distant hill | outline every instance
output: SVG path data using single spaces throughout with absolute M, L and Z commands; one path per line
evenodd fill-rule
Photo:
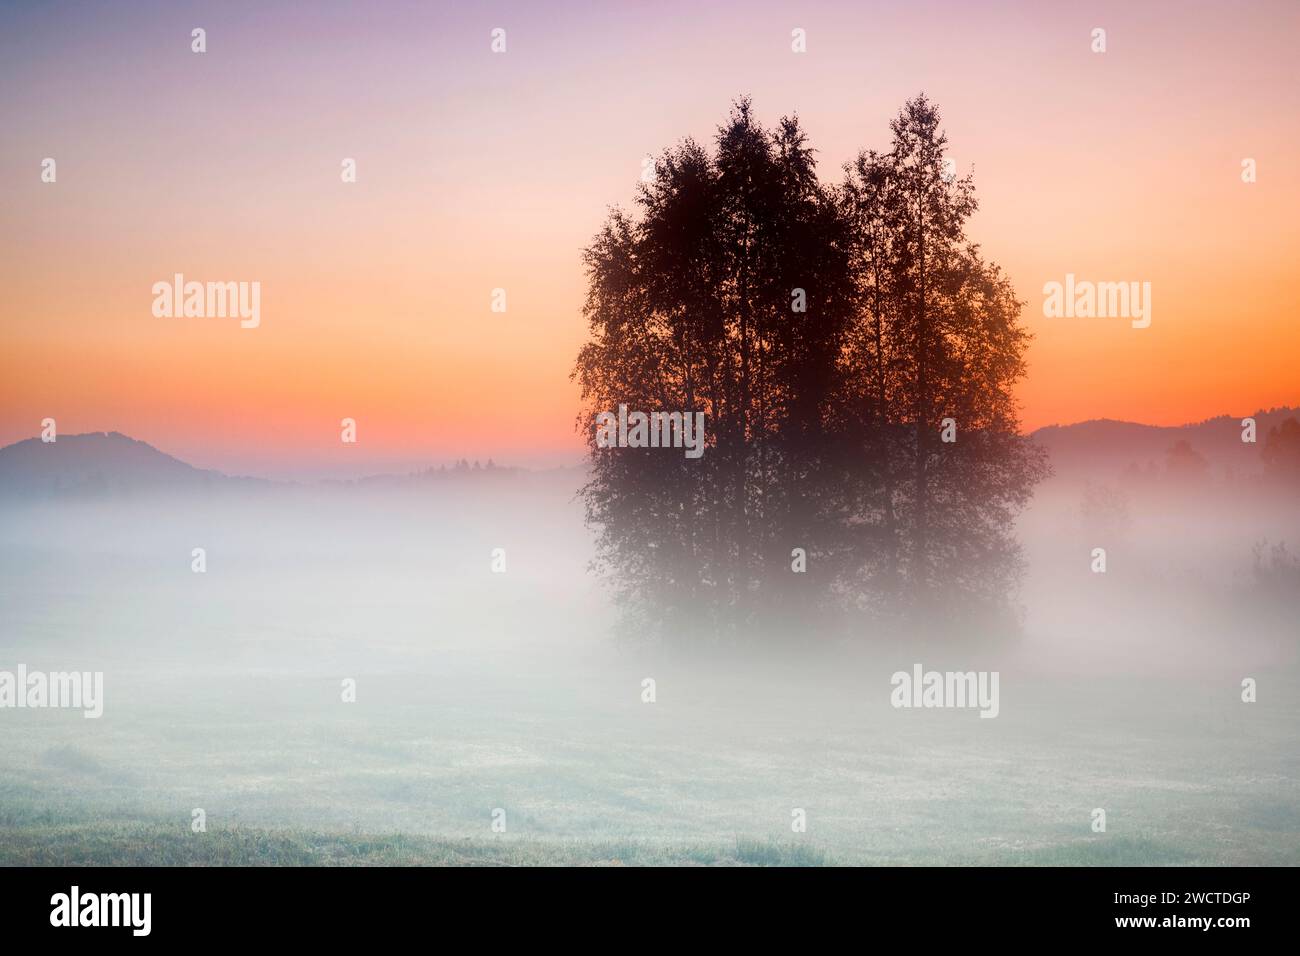
M 56 442 L 46 443 L 35 437 L 0 448 L 0 497 L 48 497 L 186 493 L 285 487 L 296 484 L 257 478 L 233 477 L 215 470 L 200 470 L 143 442 L 117 432 L 59 435 Z M 558 468 L 535 472 L 519 468 L 462 461 L 453 465 L 399 474 L 381 474 L 358 479 L 325 479 L 315 486 L 328 489 L 478 485 L 527 477 L 530 482 L 544 481 L 575 487 L 583 481 L 581 468 Z
M 1257 426 L 1257 443 L 1249 444 L 1241 442 L 1241 417 L 1221 416 L 1198 423 L 1166 427 L 1103 419 L 1062 426 L 1047 426 L 1031 433 L 1030 439 L 1048 450 L 1056 478 L 1067 479 L 1109 480 L 1119 477 L 1131 464 L 1143 470 L 1152 465 L 1163 468 L 1168 449 L 1182 439 L 1207 460 L 1212 476 L 1221 477 L 1230 470 L 1238 475 L 1261 471 L 1260 455 L 1268 430 L 1289 417 L 1300 418 L 1300 410 L 1283 407 L 1253 413 Z
M 233 478 L 216 471 L 197 469 L 143 442 L 116 432 L 102 433 L 59 435 L 57 441 L 47 443 L 35 437 L 0 448 L 0 494 L 18 496 L 86 495 L 131 493 L 138 490 L 154 492 L 183 491 L 271 484 L 260 479 Z
M 198 469 L 145 443 L 116 432 L 58 436 L 57 442 L 45 443 L 36 437 L 0 448 L 0 496 L 44 496 L 182 492 L 276 486 L 266 479 L 232 477 L 217 471 Z M 1107 420 L 1048 426 L 1034 431 L 1029 438 L 1047 450 L 1057 479 L 1067 481 L 1113 481 L 1130 467 L 1163 469 L 1169 447 L 1184 439 L 1209 462 L 1211 474 L 1218 478 L 1230 472 L 1241 476 L 1263 470 L 1260 455 L 1268 430 L 1290 417 L 1300 418 L 1300 410 L 1285 407 L 1256 412 L 1258 442 L 1242 444 L 1240 417 L 1222 416 L 1198 423 L 1168 427 Z M 476 468 L 464 462 L 450 468 L 432 469 L 401 475 L 381 475 L 350 482 L 323 482 L 323 486 L 410 486 L 446 482 L 499 480 L 528 474 L 540 480 L 581 482 L 582 467 L 554 469 L 539 473 L 498 466 Z

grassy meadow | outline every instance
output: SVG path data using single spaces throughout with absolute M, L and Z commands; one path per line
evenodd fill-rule
M 597 580 L 585 573 L 589 545 L 569 486 L 435 503 L 349 491 L 229 504 L 44 505 L 8 511 L 0 523 L 0 668 L 103 670 L 106 708 L 98 720 L 74 710 L 0 710 L 0 864 L 25 864 L 1162 865 L 1300 864 L 1300 714 L 1293 617 L 1261 606 L 1248 588 L 1249 536 L 1218 545 L 1177 536 L 1207 533 L 1205 522 L 1171 522 L 1112 547 L 1112 573 L 1089 574 L 1087 538 L 1071 530 L 1072 501 L 1027 515 L 1023 631 L 1000 643 L 882 646 L 868 636 L 763 661 L 740 652 L 688 655 L 612 638 L 614 616 Z M 1000 715 L 988 721 L 972 710 L 892 709 L 890 674 L 919 662 L 927 668 L 1000 671 Z M 491 574 L 487 557 L 498 542 L 509 546 L 509 572 Z M 190 549 L 207 546 L 207 572 L 191 573 Z M 1242 678 L 1258 681 L 1258 702 L 1240 701 Z M 1106 810 L 1106 832 L 1092 831 L 1093 809 Z M 644 678 L 656 680 L 656 701 L 642 702 Z M 343 680 L 356 681 L 356 702 L 342 701 Z M 204 810 L 206 832 L 192 831 L 194 810 Z M 806 831 L 791 828 L 795 809 L 805 813 Z M 504 832 L 493 831 L 494 810 L 504 810 Z

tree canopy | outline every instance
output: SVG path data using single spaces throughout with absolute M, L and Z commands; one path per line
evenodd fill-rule
M 893 122 L 890 150 L 862 152 L 834 185 L 821 182 L 806 134 L 794 116 L 763 128 L 748 99 L 739 100 L 708 150 L 689 138 L 663 153 L 637 195 L 635 215 L 615 208 L 584 254 L 590 284 L 585 309 L 591 335 L 575 362 L 583 403 L 578 422 L 589 438 L 591 476 L 582 493 L 589 523 L 598 530 L 598 568 L 607 574 L 633 625 L 679 640 L 743 640 L 839 630 L 862 634 L 862 622 L 1006 612 L 1020 567 L 1011 523 L 1047 467 L 1019 432 L 1012 386 L 1025 373 L 1021 305 L 1006 277 L 964 235 L 976 206 L 972 180 L 953 173 L 937 109 L 923 95 L 907 103 Z M 706 454 L 694 460 L 658 449 L 597 447 L 592 417 L 622 404 L 634 409 L 706 412 Z

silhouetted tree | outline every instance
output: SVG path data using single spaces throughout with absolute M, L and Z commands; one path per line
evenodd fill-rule
M 1199 482 L 1208 475 L 1208 462 L 1186 439 L 1179 439 L 1166 452 L 1166 470 L 1170 479 L 1186 484 Z
M 922 97 L 908 104 L 894 123 L 891 152 L 863 154 L 837 188 L 820 184 L 804 132 L 793 117 L 769 131 L 756 122 L 749 100 L 739 100 L 709 152 L 689 139 L 664 153 L 637 196 L 638 218 L 615 209 L 585 254 L 591 339 L 579 353 L 574 373 L 585 403 L 578 422 L 590 445 L 592 475 L 583 492 L 589 522 L 599 529 L 598 567 L 608 572 L 635 623 L 651 623 L 670 635 L 749 636 L 760 631 L 790 637 L 835 607 L 901 614 L 923 608 L 1005 603 L 1018 564 L 1010 521 L 1043 470 L 1042 461 L 1019 436 L 1010 387 L 1022 374 L 1026 335 L 1017 323 L 1020 307 L 1008 283 L 964 238 L 963 225 L 975 207 L 971 183 L 946 175 L 937 111 Z M 696 460 L 670 449 L 598 449 L 593 415 L 620 407 L 644 411 L 705 411 L 708 449 Z M 956 420 L 957 442 L 939 443 L 943 418 Z M 792 549 L 807 552 L 808 573 L 792 573 Z
M 1122 490 L 1103 484 L 1088 482 L 1085 487 L 1080 508 L 1080 514 L 1083 526 L 1090 536 L 1119 541 L 1128 533 L 1132 525 L 1129 498 Z
M 848 407 L 869 408 L 874 457 L 887 464 L 880 510 L 888 532 L 885 550 L 878 554 L 887 598 L 899 598 L 898 583 L 906 581 L 906 605 L 936 610 L 978 594 L 993 604 L 1006 596 L 1018 573 L 1017 547 L 1010 533 L 1012 520 L 1046 470 L 1042 454 L 1020 438 L 1012 386 L 1025 372 L 1023 354 L 1030 336 L 1018 323 L 1021 306 L 1004 274 L 984 260 L 965 236 L 964 224 L 977 208 L 971 176 L 959 178 L 945 160 L 946 143 L 937 109 L 922 95 L 906 104 L 891 126 L 894 141 L 888 154 L 862 153 L 851 167 L 845 189 L 856 243 L 855 274 L 862 288 L 862 307 L 851 343 L 855 393 Z M 941 442 L 943 419 L 951 419 L 953 442 Z
M 1281 424 L 1270 428 L 1261 451 L 1266 476 L 1277 484 L 1294 492 L 1300 492 L 1300 423 L 1294 418 L 1287 418 Z

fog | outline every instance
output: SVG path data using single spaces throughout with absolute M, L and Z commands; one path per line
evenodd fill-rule
M 1300 509 L 1285 499 L 1223 487 L 1120 489 L 1102 501 L 1079 480 L 1045 483 L 1017 526 L 1025 560 L 1019 624 L 995 642 L 947 632 L 885 642 L 867 628 L 853 640 L 792 634 L 789 650 L 735 646 L 675 650 L 621 631 L 609 585 L 589 569 L 594 547 L 576 493 L 582 472 L 500 470 L 420 479 L 10 499 L 0 504 L 0 670 L 104 672 L 104 716 L 87 720 L 78 709 L 0 710 L 0 844 L 7 862 L 256 862 L 369 860 L 366 840 L 408 836 L 443 841 L 378 859 L 445 860 L 447 851 L 563 862 L 1170 863 L 1300 863 L 1300 807 L 1297 803 L 1297 567 L 1269 548 L 1300 543 Z M 981 719 L 976 709 L 892 707 L 891 674 L 924 670 L 999 672 L 997 719 Z M 251 833 L 282 834 L 302 856 L 237 855 L 230 841 Z M 1092 548 L 1106 548 L 1106 573 L 1094 572 Z M 1257 700 L 1243 701 L 1244 679 L 1255 681 Z M 205 571 L 194 572 L 194 548 L 204 548 Z

